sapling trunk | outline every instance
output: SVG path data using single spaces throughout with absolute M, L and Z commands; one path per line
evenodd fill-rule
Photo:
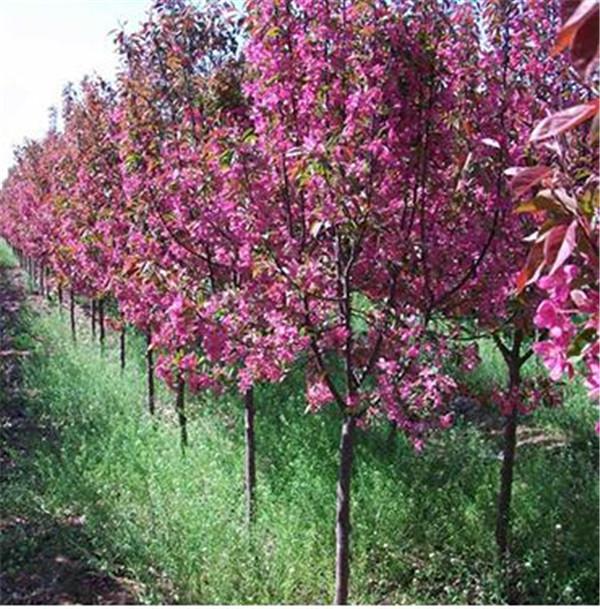
M 255 461 L 255 437 L 254 426 L 255 410 L 253 388 L 249 388 L 244 395 L 245 439 L 245 484 L 246 506 L 246 523 L 249 528 L 254 518 L 255 504 L 256 470 Z
M 496 538 L 500 560 L 504 560 L 508 557 L 509 549 L 510 507 L 511 503 L 515 456 L 516 450 L 516 436 L 518 421 L 518 412 L 515 407 L 508 416 L 506 420 L 504 432 L 503 460 L 502 465 L 496 526 Z M 521 364 L 519 360 L 519 353 L 512 351 L 512 361 L 507 362 L 509 369 L 509 393 L 518 389 L 521 381 L 520 372 Z
M 58 296 L 58 302 L 59 310 L 62 316 L 63 298 L 63 292 L 62 285 L 58 284 L 57 290 Z
M 98 302 L 98 314 L 99 332 L 99 336 L 101 351 L 104 352 L 105 342 L 105 315 L 104 300 L 102 297 Z
M 126 332 L 125 325 L 123 324 L 120 331 L 120 364 L 121 370 L 125 370 L 126 360 Z
M 91 303 L 91 326 L 92 340 L 95 341 L 96 337 L 96 307 L 97 309 L 96 300 L 92 298 Z
M 151 331 L 147 331 L 146 367 L 147 371 L 147 380 L 148 408 L 151 415 L 155 415 L 155 397 L 154 374 L 154 370 L 153 351 L 151 345 L 152 336 Z
M 51 302 L 52 299 L 50 285 L 49 278 L 50 280 L 50 272 L 48 268 L 46 268 L 46 296 L 48 301 Z
M 70 317 L 71 333 L 73 342 L 76 342 L 76 335 L 75 312 L 75 302 L 73 288 L 70 291 Z
M 334 605 L 346 605 L 348 600 L 349 580 L 350 542 L 351 525 L 350 520 L 350 498 L 353 452 L 353 443 L 355 419 L 352 415 L 345 415 L 343 419 L 340 442 L 340 460 L 337 487 L 336 512 L 336 560 L 335 583 L 335 596 Z
M 176 409 L 180 430 L 181 449 L 184 456 L 188 444 L 187 423 L 187 419 L 185 413 L 185 381 L 183 375 L 179 374 L 177 379 L 176 396 Z
M 39 287 L 40 293 L 42 297 L 45 296 L 45 268 L 43 264 L 40 264 L 39 269 Z

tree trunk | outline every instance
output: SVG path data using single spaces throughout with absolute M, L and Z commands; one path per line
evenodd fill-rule
M 180 430 L 181 446 L 182 452 L 185 456 L 185 452 L 188 445 L 187 420 L 185 413 L 185 381 L 183 375 L 179 374 L 177 382 L 176 404 L 176 408 Z
M 121 370 L 125 370 L 126 360 L 126 329 L 124 323 L 121 328 L 120 335 L 120 364 Z
M 91 325 L 92 341 L 95 341 L 96 337 L 96 300 L 92 298 L 91 303 Z
M 510 509 L 516 447 L 516 436 L 518 421 L 518 412 L 515 408 L 507 418 L 504 430 L 504 442 L 500 489 L 498 497 L 498 507 L 496 527 L 496 539 L 498 547 L 499 556 L 501 560 L 507 558 L 509 551 L 509 545 Z M 509 384 L 509 391 L 518 390 L 520 383 L 520 370 L 519 353 L 513 350 L 512 359 L 508 362 L 510 379 Z
M 99 338 L 100 342 L 101 352 L 104 352 L 105 342 L 105 320 L 104 299 L 100 298 L 98 302 L 98 310 L 99 332 Z
M 334 605 L 346 605 L 348 600 L 349 576 L 350 544 L 351 525 L 350 520 L 350 497 L 353 451 L 353 439 L 355 423 L 354 417 L 350 415 L 345 415 L 343 420 L 340 443 L 340 459 L 337 489 L 336 518 L 336 559 L 335 582 L 335 596 Z
M 148 403 L 148 408 L 151 415 L 155 415 L 155 400 L 154 377 L 154 370 L 153 351 L 151 345 L 151 339 L 152 337 L 150 329 L 147 333 L 147 349 L 146 353 L 147 375 Z
M 49 302 L 51 299 L 51 294 L 49 282 L 49 277 L 50 277 L 48 268 L 42 264 L 41 270 L 42 276 L 42 294 Z
M 76 340 L 76 336 L 75 313 L 75 306 L 74 293 L 72 288 L 70 291 L 70 320 L 72 339 L 74 343 Z
M 255 506 L 256 471 L 255 460 L 255 438 L 254 427 L 255 409 L 253 392 L 253 388 L 249 388 L 244 395 L 245 431 L 245 483 L 246 505 L 246 524 L 249 529 L 254 518 Z
M 62 316 L 63 298 L 63 292 L 62 285 L 58 284 L 57 290 L 58 294 L 58 300 L 59 310 Z
M 41 296 L 44 297 L 45 295 L 45 268 L 43 264 L 40 264 L 39 269 L 39 288 Z

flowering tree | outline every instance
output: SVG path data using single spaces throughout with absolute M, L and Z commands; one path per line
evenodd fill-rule
M 549 164 L 516 169 L 513 183 L 515 194 L 521 196 L 536 188 L 535 196 L 519 204 L 518 211 L 532 213 L 541 226 L 531 237 L 533 244 L 526 264 L 519 277 L 519 288 L 535 283 L 546 295 L 537 310 L 534 320 L 536 326 L 548 334 L 534 346 L 535 352 L 541 357 L 553 380 L 557 381 L 566 373 L 571 377 L 574 372 L 574 362 L 581 361 L 586 371 L 586 381 L 591 398 L 597 400 L 600 394 L 600 346 L 598 342 L 599 307 L 598 292 L 598 199 L 597 154 L 599 103 L 596 94 L 592 99 L 551 114 L 537 125 L 531 134 L 530 141 L 550 152 Z M 593 78 L 598 59 L 598 40 L 599 8 L 596 2 L 564 3 L 564 24 L 558 35 L 554 54 L 570 46 L 573 64 L 582 78 Z M 583 124 L 591 120 L 593 124 L 586 141 Z
M 249 74 L 245 90 L 252 100 L 254 129 L 250 139 L 268 163 L 264 166 L 241 159 L 248 184 L 245 197 L 257 239 L 252 248 L 254 274 L 271 300 L 263 305 L 276 311 L 282 326 L 296 326 L 309 354 L 307 399 L 313 411 L 335 402 L 342 414 L 336 531 L 336 602 L 345 603 L 348 595 L 351 472 L 354 428 L 378 414 L 388 418 L 420 448 L 428 429 L 448 426 L 451 419 L 443 410 L 444 396 L 452 387 L 452 381 L 441 372 L 441 361 L 450 348 L 439 331 L 444 316 L 468 310 L 465 296 L 474 292 L 489 295 L 480 271 L 497 233 L 500 215 L 509 209 L 510 200 L 506 193 L 497 194 L 473 158 L 489 145 L 472 128 L 479 122 L 477 80 L 485 58 L 480 51 L 475 16 L 468 5 L 452 10 L 434 2 L 419 3 L 419 11 L 405 11 L 376 2 L 347 6 L 341 2 L 251 3 L 249 7 L 250 36 L 246 52 Z M 471 194 L 464 191 L 466 180 L 478 187 Z M 260 355 L 263 365 L 271 365 L 268 353 Z M 249 295 L 241 301 L 245 305 L 259 295 Z
M 45 270 L 51 258 L 54 245 L 52 236 L 56 234 L 56 226 L 52 213 L 51 199 L 52 187 L 51 182 L 53 154 L 59 144 L 59 138 L 56 132 L 51 131 L 43 142 L 29 140 L 17 150 L 15 156 L 16 164 L 11 170 L 3 186 L 2 193 L 0 234 L 13 244 L 27 261 L 31 276 L 35 279 L 37 274 L 42 291 L 44 286 Z M 27 218 L 27 223 L 23 222 L 23 218 Z
M 68 263 L 62 265 L 66 273 L 71 273 L 70 282 L 75 291 L 92 299 L 92 303 L 98 303 L 99 329 L 100 342 L 103 346 L 105 335 L 105 302 L 110 294 L 115 275 L 120 268 L 122 247 L 127 237 L 127 226 L 115 220 L 122 206 L 122 189 L 116 148 L 111 139 L 111 115 L 115 100 L 115 92 L 107 83 L 98 78 L 93 79 L 85 78 L 81 84 L 80 93 L 68 87 L 64 95 L 64 124 L 65 156 L 58 179 L 60 185 L 55 202 L 57 222 L 62 228 L 61 243 L 64 255 L 68 255 Z M 92 323 L 94 324 L 95 304 L 92 308 Z
M 556 27 L 558 19 L 558 3 L 536 2 L 485 2 L 480 21 L 485 29 L 486 45 L 481 51 L 482 63 L 479 73 L 484 94 L 478 103 L 481 115 L 478 121 L 494 162 L 486 166 L 496 184 L 492 191 L 499 201 L 501 211 L 495 240 L 491 245 L 491 254 L 483 263 L 481 271 L 493 276 L 497 282 L 495 286 L 485 286 L 483 293 L 470 293 L 466 302 L 472 307 L 468 317 L 477 321 L 477 326 L 490 332 L 507 366 L 508 391 L 495 395 L 505 418 L 503 456 L 497 514 L 496 538 L 501 559 L 508 558 L 510 509 L 518 422 L 520 414 L 530 412 L 534 404 L 551 401 L 552 393 L 543 381 L 534 385 L 523 381 L 521 371 L 524 364 L 533 353 L 531 347 L 535 332 L 531 319 L 540 299 L 540 294 L 532 289 L 516 295 L 514 269 L 522 265 L 527 255 L 527 244 L 523 241 L 532 229 L 531 220 L 512 212 L 512 197 L 504 171 L 509 166 L 534 158 L 534 152 L 527 144 L 527 136 L 536 119 L 558 100 L 572 97 L 577 88 L 565 61 L 546 61 L 551 44 L 549 33 Z M 543 160 L 545 155 L 537 153 L 538 160 Z M 499 65 L 502 69 L 494 70 L 493 65 Z
M 184 445 L 186 440 L 183 389 L 185 382 L 192 391 L 214 388 L 231 379 L 240 356 L 237 351 L 224 358 L 222 324 L 211 322 L 208 301 L 218 293 L 233 292 L 248 278 L 240 254 L 241 244 L 231 227 L 241 222 L 230 202 L 223 200 L 223 181 L 235 134 L 244 132 L 245 111 L 240 94 L 241 69 L 236 54 L 238 32 L 231 7 L 226 4 L 200 11 L 183 2 L 155 2 L 154 12 L 136 35 L 118 37 L 124 64 L 120 75 L 121 99 L 115 115 L 129 221 L 133 226 L 126 258 L 126 271 L 117 292 L 133 322 L 152 331 L 151 349 L 161 350 L 157 371 L 171 385 L 177 387 L 177 401 Z M 252 386 L 243 386 L 246 426 L 246 483 L 248 521 L 252 514 L 255 479 L 253 418 L 254 410 Z M 156 303 L 150 312 L 145 305 Z

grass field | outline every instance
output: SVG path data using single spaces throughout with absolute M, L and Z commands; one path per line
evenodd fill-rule
M 117 338 L 111 335 L 104 357 L 91 342 L 87 322 L 81 321 L 78 344 L 72 344 L 66 317 L 62 319 L 54 305 L 45 312 L 30 304 L 20 318 L 14 347 L 31 353 L 23 362 L 21 398 L 28 414 L 43 434 L 12 455 L 16 465 L 4 482 L 0 502 L 2 516 L 18 513 L 26 520 L 53 524 L 52 534 L 30 536 L 15 526 L 2 538 L 2 566 L 10 575 L 52 543 L 64 553 L 134 582 L 140 602 L 206 604 L 253 603 L 329 603 L 333 589 L 335 487 L 339 423 L 334 412 L 304 415 L 304 382 L 301 366 L 281 385 L 260 387 L 257 392 L 258 506 L 252 536 L 245 531 L 243 512 L 243 427 L 241 402 L 233 395 L 199 397 L 189 400 L 191 446 L 185 458 L 180 452 L 172 395 L 161 387 L 159 421 L 146 415 L 142 341 L 132 333 L 128 336 L 129 358 L 125 372 L 119 371 Z M 391 436 L 386 425 L 359 432 L 353 482 L 351 603 L 503 603 L 502 579 L 495 559 L 494 522 L 499 469 L 500 438 L 468 421 L 459 421 L 454 428 L 435 439 L 418 456 L 403 438 Z M 566 387 L 563 407 L 539 411 L 523 420 L 534 440 L 519 447 L 514 492 L 513 544 L 519 603 L 598 604 L 598 442 L 593 430 L 596 414 L 578 384 Z M 483 363 L 470 380 L 480 391 L 503 373 L 503 363 L 486 343 Z M 0 265 L 9 263 L 8 253 L 0 249 Z

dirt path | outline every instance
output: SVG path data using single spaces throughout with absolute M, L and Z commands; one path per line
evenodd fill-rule
M 102 572 L 92 565 L 86 550 L 91 552 L 90 541 L 87 537 L 84 520 L 74 515 L 59 519 L 40 509 L 19 510 L 9 498 L 33 483 L 30 477 L 35 468 L 32 448 L 41 441 L 59 442 L 53 430 L 41 425 L 27 409 L 27 396 L 23 388 L 21 370 L 23 359 L 29 357 L 28 351 L 18 349 L 15 340 L 21 329 L 20 311 L 25 304 L 32 307 L 40 306 L 40 299 L 26 296 L 22 274 L 17 270 L 0 265 L 0 495 L 2 499 L 0 506 L 0 604 L 136 604 L 138 589 L 134 582 Z

